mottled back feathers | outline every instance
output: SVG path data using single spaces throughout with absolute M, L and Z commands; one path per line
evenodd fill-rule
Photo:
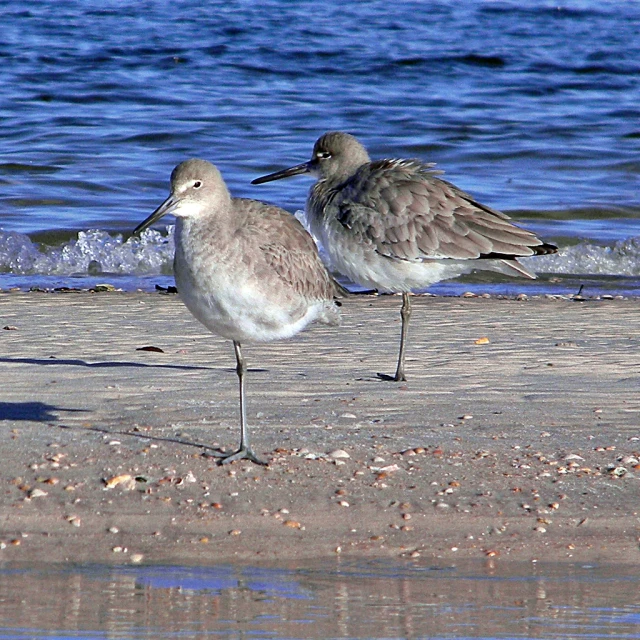
M 321 180 L 312 188 L 309 198 L 308 209 L 312 216 L 321 212 L 324 217 L 334 218 L 360 242 L 370 244 L 378 254 L 391 258 L 415 261 L 442 259 L 470 259 L 487 258 L 510 259 L 554 251 L 555 247 L 545 244 L 532 233 L 514 225 L 506 215 L 478 203 L 473 198 L 450 183 L 438 177 L 442 172 L 433 169 L 434 164 L 425 164 L 415 160 L 380 160 L 363 165 L 346 181 L 336 184 Z

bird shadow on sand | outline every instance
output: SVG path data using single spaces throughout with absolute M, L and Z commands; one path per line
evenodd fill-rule
M 192 447 L 206 450 L 205 455 L 215 458 L 220 458 L 226 455 L 220 448 L 183 439 L 149 435 L 150 434 L 140 431 L 131 431 L 110 429 L 105 427 L 89 426 L 76 426 L 61 424 L 50 425 L 56 428 L 67 430 L 73 430 L 85 432 L 89 431 L 98 433 L 112 437 L 117 436 L 121 436 L 135 438 L 149 442 L 169 443 Z
M 219 448 L 183 439 L 155 436 L 139 431 L 114 430 L 105 427 L 87 426 L 75 426 L 58 423 L 60 419 L 58 413 L 91 413 L 91 410 L 66 408 L 35 401 L 30 402 L 0 402 L 0 421 L 17 421 L 49 423 L 50 427 L 59 429 L 80 431 L 84 432 L 91 431 L 112 437 L 117 436 L 124 436 L 152 442 L 169 443 L 192 447 L 205 450 L 204 455 L 214 458 L 222 458 L 226 454 Z
M 176 370 L 194 370 L 213 371 L 218 369 L 218 367 L 203 366 L 197 365 L 185 365 L 154 363 L 147 363 L 120 361 L 98 362 L 89 362 L 78 359 L 69 359 L 49 358 L 45 359 L 29 358 L 16 358 L 4 357 L 0 359 L 0 363 L 16 364 L 47 365 L 58 365 L 79 366 L 91 368 L 113 368 L 122 367 L 171 369 Z M 252 367 L 246 370 L 251 373 L 262 373 L 269 372 L 269 369 Z M 235 372 L 235 368 L 226 367 L 221 370 L 229 372 Z
M 163 368 L 183 370 L 208 370 L 212 369 L 211 367 L 194 365 L 181 365 L 132 362 L 120 361 L 96 362 L 89 362 L 78 359 L 71 359 L 49 358 L 45 359 L 31 358 L 16 358 L 4 357 L 0 359 L 0 363 L 42 365 L 60 365 L 81 366 L 91 368 L 110 368 L 125 367 L 148 368 Z
M 0 421 L 19 421 L 42 422 L 54 422 L 58 420 L 57 412 L 84 412 L 87 410 L 81 409 L 69 409 L 35 401 L 30 402 L 0 402 Z

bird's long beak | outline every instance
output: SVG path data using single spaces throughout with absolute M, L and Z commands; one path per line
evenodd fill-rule
M 160 219 L 165 215 L 172 213 L 180 201 L 172 194 L 149 216 L 134 229 L 133 234 L 136 235 L 140 233 Z
M 311 172 L 311 162 L 309 161 L 263 176 L 255 179 L 250 183 L 256 185 L 281 179 L 300 174 Z

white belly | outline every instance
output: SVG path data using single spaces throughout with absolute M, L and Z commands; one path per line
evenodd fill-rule
M 421 261 L 410 261 L 385 257 L 376 252 L 371 245 L 359 243 L 349 232 L 336 223 L 331 224 L 324 220 L 318 225 L 311 224 L 312 231 L 329 257 L 332 268 L 361 286 L 388 292 L 406 292 L 423 289 L 435 283 L 471 272 L 475 266 L 472 261 L 437 260 Z
M 309 304 L 283 291 L 278 291 L 238 270 L 220 263 L 206 255 L 193 256 L 177 243 L 174 264 L 174 273 L 179 295 L 190 312 L 211 331 L 226 338 L 240 342 L 267 341 L 291 337 L 317 318 L 323 310 L 323 303 Z

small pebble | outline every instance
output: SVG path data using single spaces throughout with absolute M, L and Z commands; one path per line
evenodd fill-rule
M 126 490 L 130 490 L 134 489 L 136 484 L 135 479 L 129 474 L 123 474 L 104 480 L 105 484 L 105 491 L 116 487 L 122 485 L 122 488 Z
M 625 467 L 619 466 L 618 467 L 608 468 L 607 471 L 610 475 L 617 477 L 621 477 L 627 474 L 627 470 Z

